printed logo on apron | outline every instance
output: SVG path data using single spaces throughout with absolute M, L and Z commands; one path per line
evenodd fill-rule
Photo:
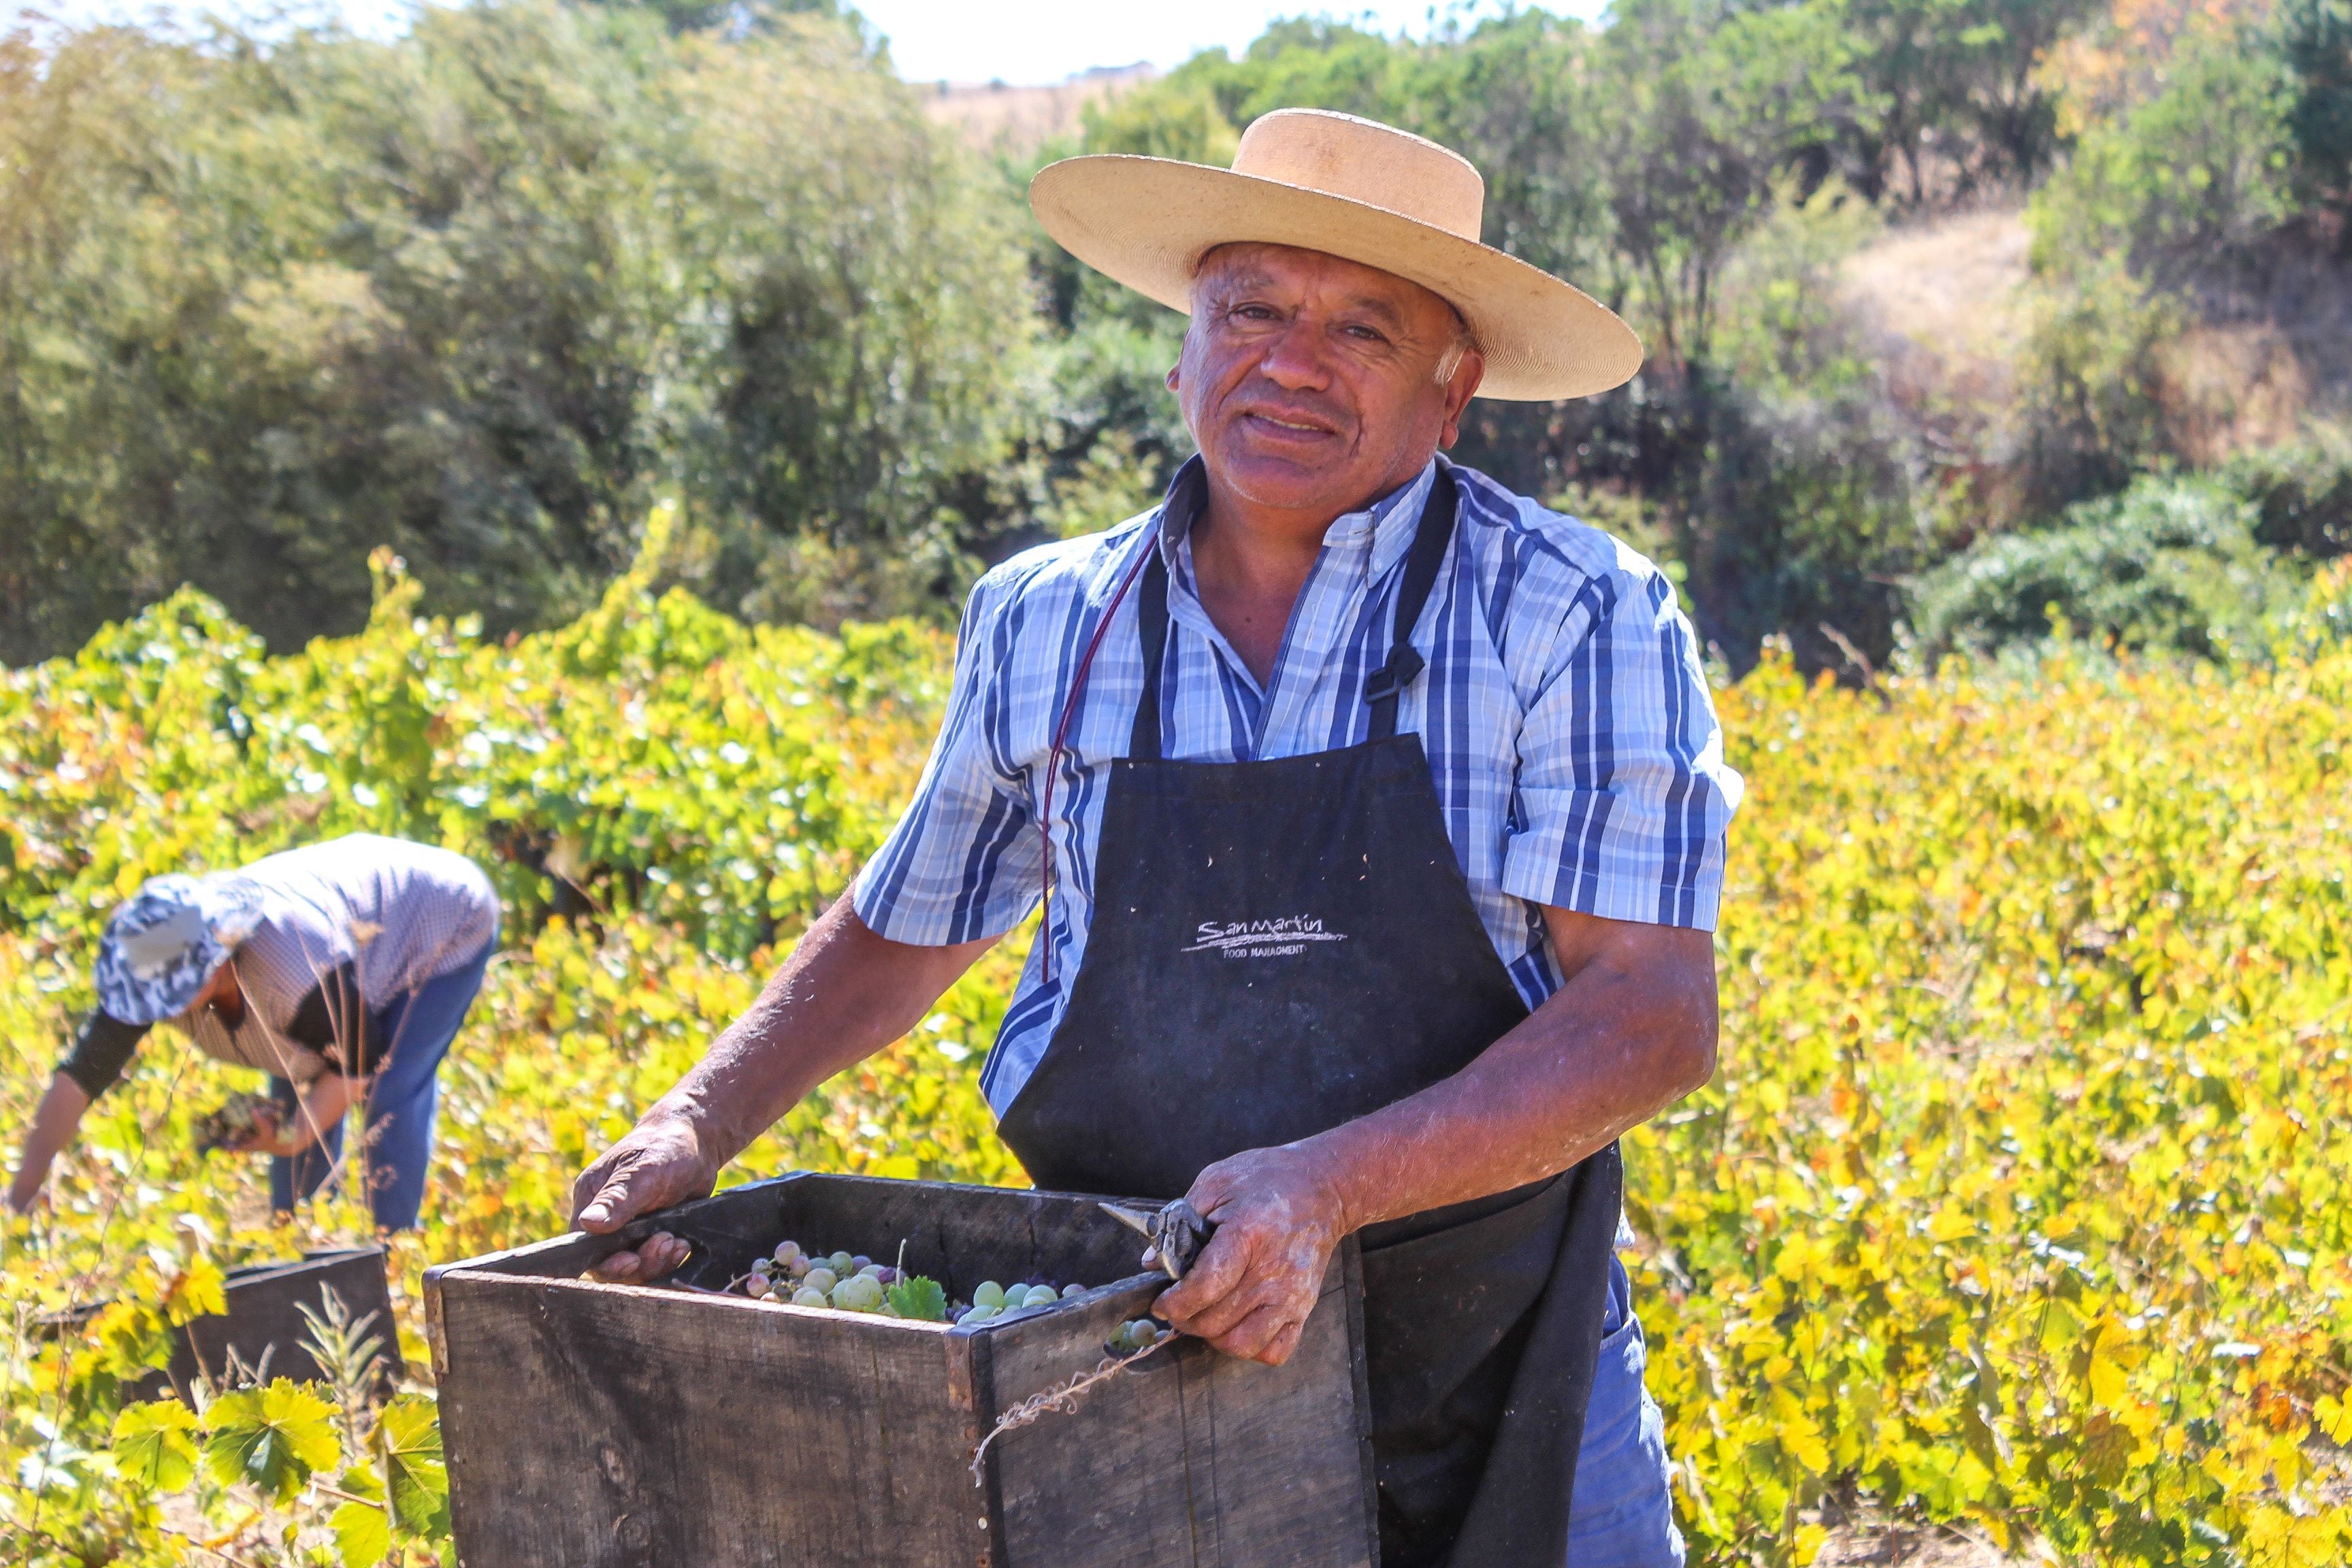
M 1182 953 L 1216 952 L 1228 959 L 1268 958 L 1298 955 L 1313 944 L 1347 942 L 1347 934 L 1327 931 L 1321 919 L 1304 915 L 1265 921 L 1233 922 L 1202 921 L 1197 928 L 1197 942 L 1179 950 Z

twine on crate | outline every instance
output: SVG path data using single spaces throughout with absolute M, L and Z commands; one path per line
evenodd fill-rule
M 972 1452 L 970 1468 L 976 1489 L 984 1485 L 983 1462 L 987 1447 L 1002 1434 L 1034 1424 L 1049 1412 L 1072 1413 L 1085 1394 L 1118 1374 L 1141 1359 L 1169 1346 L 1175 1339 L 1183 1337 L 1179 1331 L 1169 1331 L 1154 1343 L 1120 1357 L 1105 1359 L 1091 1372 L 1075 1375 L 1065 1383 L 1025 1398 L 1003 1413 Z

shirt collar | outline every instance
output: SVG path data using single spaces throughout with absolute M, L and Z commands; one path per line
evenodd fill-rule
M 1341 515 L 1328 527 L 1323 540 L 1327 548 L 1370 545 L 1370 574 L 1376 579 L 1407 552 L 1417 528 L 1423 508 L 1442 457 L 1434 457 L 1413 479 L 1364 508 Z M 1170 483 L 1160 510 L 1158 540 L 1164 557 L 1173 570 L 1181 547 L 1206 501 L 1206 479 L 1203 459 L 1197 453 L 1181 464 Z

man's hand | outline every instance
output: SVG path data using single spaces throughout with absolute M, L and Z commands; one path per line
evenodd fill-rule
M 702 1139 L 688 1121 L 657 1111 L 645 1118 L 575 1181 L 573 1225 L 594 1236 L 612 1233 L 640 1215 L 709 1194 L 714 1189 L 718 1166 L 704 1152 Z M 680 1266 L 691 1251 L 688 1244 L 664 1231 L 654 1235 L 634 1248 L 614 1253 L 591 1269 L 595 1278 L 612 1282 L 638 1283 L 658 1279 Z
M 865 927 L 845 892 L 801 940 L 750 1011 L 720 1035 L 702 1061 L 576 1181 L 573 1224 L 589 1234 L 610 1234 L 640 1215 L 710 1194 L 719 1169 L 825 1079 L 915 1027 L 947 987 L 994 942 L 992 937 L 939 948 L 892 942 Z M 682 1264 L 690 1249 L 676 1237 L 661 1234 L 606 1259 L 593 1271 L 599 1279 L 632 1283 L 657 1278 Z
M 296 1128 L 289 1128 L 285 1108 L 273 1102 L 254 1107 L 251 1123 L 245 1131 L 223 1137 L 216 1146 L 223 1152 L 233 1154 L 259 1153 L 289 1158 L 300 1153 L 311 1140 L 299 1132 L 299 1116 L 295 1117 Z
M 1218 1225 L 1213 1238 L 1184 1279 L 1160 1296 L 1152 1310 L 1183 1331 L 1200 1336 L 1225 1353 L 1279 1366 L 1294 1353 L 1318 1293 L 1332 1252 L 1347 1230 L 1339 1200 L 1314 1154 L 1291 1146 L 1244 1152 L 1203 1169 L 1186 1196 L 1194 1208 Z

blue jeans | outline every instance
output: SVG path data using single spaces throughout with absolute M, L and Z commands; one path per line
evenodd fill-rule
M 460 967 L 395 996 L 372 1015 L 383 1056 L 364 1100 L 366 1131 L 357 1158 L 375 1225 L 383 1231 L 411 1228 L 417 1223 L 430 1155 L 437 1096 L 437 1071 L 481 984 L 497 940 L 495 930 L 488 944 Z M 271 1172 L 272 1207 L 284 1212 L 314 1194 L 334 1170 L 345 1142 L 340 1118 L 319 1142 L 292 1158 L 273 1158 Z M 291 1110 L 296 1090 L 289 1081 L 273 1079 L 273 1098 Z
M 1629 1279 L 1613 1254 L 1603 1338 L 1576 1471 L 1570 1524 L 1569 1568 L 1683 1568 L 1685 1546 L 1674 1521 L 1662 1413 L 1643 1384 L 1647 1352 L 1640 1321 L 1631 1308 Z

